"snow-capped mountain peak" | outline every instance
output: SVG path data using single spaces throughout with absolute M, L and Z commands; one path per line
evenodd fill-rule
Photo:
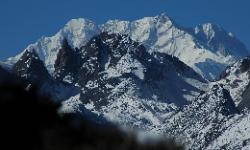
M 77 19 L 73 19 L 66 24 L 66 25 L 58 34 L 68 40 L 70 45 L 75 48 L 75 47 L 79 48 L 85 45 L 88 40 L 94 36 L 92 35 L 98 34 L 99 32 L 99 30 L 96 24 L 92 21 L 87 19 L 81 18 Z
M 191 30 L 183 28 L 179 26 L 169 17 L 165 13 L 154 17 L 146 17 L 138 20 L 132 21 L 121 21 L 117 20 L 113 21 L 109 21 L 101 26 L 101 30 L 106 32 L 113 33 L 117 33 L 126 34 L 130 36 L 133 40 L 142 43 L 146 47 L 149 52 L 155 52 L 155 51 L 175 56 L 199 73 L 204 77 L 210 80 L 214 79 L 224 70 L 226 66 L 233 63 L 238 59 L 248 55 L 248 51 L 242 43 L 233 36 L 231 36 L 222 28 L 216 25 L 211 23 L 207 23 L 203 25 L 200 25 Z
M 231 32 L 228 32 L 221 27 L 221 26 L 211 23 L 206 23 L 196 26 L 193 30 L 193 35 L 197 38 L 211 50 L 216 53 L 221 54 L 224 56 L 226 56 L 230 55 L 238 59 L 248 55 L 249 53 L 247 49 L 244 44 L 237 39 Z
M 79 48 L 83 46 L 95 35 L 99 34 L 99 30 L 97 25 L 93 22 L 87 19 L 79 18 L 81 19 L 73 19 L 66 24 L 64 28 L 61 29 L 58 33 L 51 37 L 43 37 L 40 39 L 35 43 L 28 46 L 25 50 L 34 50 L 39 57 L 44 63 L 50 74 L 54 73 L 54 65 L 56 58 L 57 60 L 57 55 L 62 45 L 64 39 L 68 39 L 67 40 L 70 46 L 75 48 Z M 14 57 L 8 59 L 8 60 L 4 63 L 13 65 L 14 63 L 18 61 L 23 54 L 25 52 L 22 52 L 22 53 Z
M 149 53 L 156 52 L 164 53 L 175 56 L 192 68 L 206 79 L 212 80 L 218 77 L 220 73 L 224 70 L 226 66 L 232 64 L 237 60 L 249 54 L 249 53 L 245 46 L 234 36 L 231 33 L 227 32 L 222 28 L 214 24 L 208 23 L 196 27 L 191 29 L 186 29 L 179 26 L 169 17 L 164 13 L 154 17 L 145 17 L 139 20 L 131 21 L 111 20 L 101 25 L 97 25 L 91 20 L 81 18 L 77 19 L 73 19 L 66 24 L 55 36 L 49 37 L 44 37 L 39 40 L 36 43 L 29 45 L 27 49 L 35 49 L 40 59 L 44 61 L 46 66 L 50 73 L 53 73 L 54 69 L 54 63 L 58 53 L 58 51 L 61 47 L 63 39 L 67 39 L 69 44 L 73 48 L 79 48 L 83 46 L 94 36 L 101 32 L 105 32 L 119 34 L 128 34 L 131 39 L 144 45 Z M 22 54 L 21 54 L 13 58 L 8 59 L 6 63 L 12 65 L 19 59 Z

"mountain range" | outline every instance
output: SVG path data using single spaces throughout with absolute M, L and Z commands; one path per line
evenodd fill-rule
M 37 85 L 41 94 L 50 96 L 56 101 L 62 103 L 61 112 L 73 112 L 82 114 L 101 123 L 108 121 L 119 125 L 124 128 L 130 128 L 142 130 L 148 134 L 172 136 L 187 147 L 187 149 L 250 149 L 250 136 L 247 134 L 250 126 L 248 122 L 250 116 L 248 110 L 250 106 L 249 97 L 250 91 L 250 63 L 249 52 L 244 44 L 237 39 L 232 33 L 228 32 L 221 27 L 211 23 L 202 24 L 192 28 L 181 27 L 165 14 L 154 17 L 147 17 L 134 21 L 110 20 L 100 26 L 87 19 L 74 19 L 70 21 L 57 33 L 51 37 L 43 37 L 35 43 L 28 46 L 24 51 L 17 55 L 1 62 L 0 75 L 2 79 L 6 78 L 7 74 L 11 73 L 27 81 L 27 87 Z

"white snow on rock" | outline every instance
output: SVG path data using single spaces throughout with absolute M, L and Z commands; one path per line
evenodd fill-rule
M 210 80 L 214 79 L 224 70 L 226 66 L 233 63 L 240 58 L 248 55 L 248 51 L 244 49 L 237 53 L 238 50 L 234 49 L 226 56 L 218 52 L 211 49 L 204 43 L 203 39 L 197 37 L 191 33 L 186 29 L 180 27 L 174 23 L 174 21 L 164 14 L 154 17 L 146 17 L 132 22 L 115 20 L 116 21 L 109 21 L 101 26 L 102 31 L 113 33 L 127 34 L 134 40 L 143 43 L 147 47 L 150 52 L 155 51 L 165 53 L 176 56 L 182 61 L 191 67 L 197 72 L 206 78 Z M 206 24 L 202 27 L 207 38 L 207 42 L 211 41 L 217 33 L 212 28 L 212 24 Z M 194 29 L 196 34 L 201 30 L 197 27 Z M 227 35 L 233 38 L 229 33 Z
M 112 33 L 127 34 L 134 40 L 143 44 L 147 47 L 149 52 L 157 51 L 175 56 L 188 65 L 204 77 L 210 80 L 215 79 L 228 65 L 233 63 L 240 58 L 241 58 L 249 54 L 243 44 L 238 41 L 231 33 L 228 33 L 222 29 L 210 23 L 195 27 L 192 31 L 183 28 L 178 25 L 170 18 L 166 14 L 162 14 L 155 17 L 146 17 L 138 20 L 132 21 L 111 20 L 103 24 L 98 26 L 93 22 L 89 20 L 80 18 L 81 19 L 73 19 L 62 29 L 54 36 L 50 37 L 44 37 L 39 40 L 36 43 L 29 45 L 27 49 L 35 49 L 39 55 L 40 59 L 44 61 L 50 73 L 54 72 L 54 63 L 63 38 L 67 38 L 71 46 L 78 48 L 86 44 L 87 41 L 95 35 L 103 31 Z M 9 58 L 6 62 L 7 64 L 12 65 L 19 59 L 22 54 L 12 58 Z M 223 41 L 213 42 L 213 38 L 217 41 L 220 37 Z M 235 48 L 229 43 L 233 43 L 237 46 Z M 217 47 L 216 51 L 212 49 Z M 228 51 L 227 55 L 223 55 Z M 205 35 L 205 40 L 203 36 L 203 35 Z M 218 32 L 218 37 L 216 36 Z
M 57 55 L 61 46 L 63 39 L 66 38 L 71 46 L 75 48 L 80 48 L 80 47 L 85 45 L 93 36 L 98 34 L 99 30 L 95 23 L 89 20 L 80 18 L 81 19 L 73 19 L 66 24 L 64 28 L 60 30 L 57 34 L 51 37 L 43 37 L 36 42 L 36 43 L 29 45 L 26 49 L 30 50 L 34 49 L 37 53 L 41 60 L 45 63 L 46 67 L 50 73 L 53 73 L 54 69 L 54 64 L 57 57 Z M 5 62 L 8 64 L 12 64 L 12 65 L 19 60 L 23 53 L 22 51 L 22 53 L 14 57 L 10 58 Z
M 229 90 L 232 97 L 237 107 L 242 101 L 243 99 L 243 94 L 246 90 L 248 87 L 250 83 L 250 69 L 248 64 L 250 64 L 250 58 L 248 57 L 244 58 L 228 67 L 227 68 L 222 75 L 221 79 L 219 81 L 213 82 L 216 84 L 221 83 L 219 84 L 223 84 L 226 89 Z M 245 68 L 245 69 L 242 68 L 246 67 Z
M 79 109 L 79 105 L 82 105 L 82 102 L 78 99 L 80 98 L 80 94 L 78 94 L 76 95 L 71 97 L 67 100 L 63 102 L 61 108 L 60 107 L 60 112 L 67 113 L 73 113 L 81 111 Z
M 235 117 L 231 119 L 226 123 L 231 124 L 225 131 L 206 148 L 208 149 L 221 149 L 223 148 L 229 150 L 241 149 L 248 150 L 250 147 L 250 122 L 249 124 L 250 119 L 250 115 L 249 113 L 245 113 L 247 114 L 235 116 Z

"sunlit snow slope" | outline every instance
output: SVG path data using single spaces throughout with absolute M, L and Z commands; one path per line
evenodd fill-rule
M 227 32 L 219 26 L 209 23 L 192 28 L 185 28 L 181 27 L 165 14 L 154 17 L 146 17 L 132 22 L 128 21 L 111 20 L 101 25 L 97 25 L 92 21 L 85 19 L 74 19 L 67 23 L 65 27 L 58 32 L 55 36 L 49 37 L 44 37 L 39 40 L 36 43 L 29 45 L 27 49 L 36 49 L 40 59 L 44 61 L 50 73 L 54 72 L 54 63 L 59 49 L 62 43 L 63 38 L 67 38 L 71 46 L 79 48 L 84 45 L 92 37 L 103 31 L 111 33 L 115 33 L 126 34 L 130 36 L 132 40 L 136 41 L 143 44 L 149 52 L 160 52 L 175 56 L 191 67 L 197 72 L 207 79 L 211 80 L 217 78 L 220 73 L 225 69 L 225 67 L 248 54 L 246 47 L 235 37 L 231 33 Z M 16 62 L 20 56 L 21 55 L 8 59 L 6 63 L 10 65 Z

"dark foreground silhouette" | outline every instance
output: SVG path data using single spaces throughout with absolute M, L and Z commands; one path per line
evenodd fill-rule
M 134 136 L 122 132 L 113 126 L 99 125 L 86 120 L 80 116 L 72 114 L 59 115 L 57 111 L 60 106 L 51 102 L 53 101 L 37 95 L 37 90 L 34 88 L 27 90 L 23 84 L 10 82 L 0 83 L 0 136 L 1 150 L 23 149 L 26 150 L 178 150 L 183 148 L 178 146 L 173 142 L 169 141 L 164 141 L 145 143 L 138 142 Z

